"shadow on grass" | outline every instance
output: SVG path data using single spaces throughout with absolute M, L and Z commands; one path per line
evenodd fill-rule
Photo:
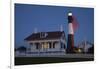
M 44 64 L 51 63 L 55 63 L 68 62 L 74 62 L 87 61 L 93 61 L 95 59 L 93 58 L 66 58 L 52 57 L 16 57 L 15 60 L 15 65 L 23 65 L 36 64 Z

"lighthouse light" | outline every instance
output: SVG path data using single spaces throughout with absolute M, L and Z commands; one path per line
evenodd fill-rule
M 68 12 L 68 16 L 72 16 L 72 15 L 71 11 L 69 14 Z

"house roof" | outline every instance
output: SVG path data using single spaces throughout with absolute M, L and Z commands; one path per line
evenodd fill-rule
M 42 32 L 34 33 L 24 39 L 24 40 L 29 41 L 39 40 L 43 40 L 56 39 L 60 38 L 62 35 L 63 33 L 65 35 L 64 31 L 60 32 L 62 31 L 54 31 L 50 32 Z

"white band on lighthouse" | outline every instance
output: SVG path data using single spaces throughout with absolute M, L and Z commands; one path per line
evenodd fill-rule
M 69 28 L 68 33 L 69 34 L 74 34 L 73 26 L 72 23 L 69 23 L 68 26 L 68 30 Z

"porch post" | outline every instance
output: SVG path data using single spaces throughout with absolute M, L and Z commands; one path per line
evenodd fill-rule
M 51 48 L 53 48 L 53 41 L 51 41 Z

